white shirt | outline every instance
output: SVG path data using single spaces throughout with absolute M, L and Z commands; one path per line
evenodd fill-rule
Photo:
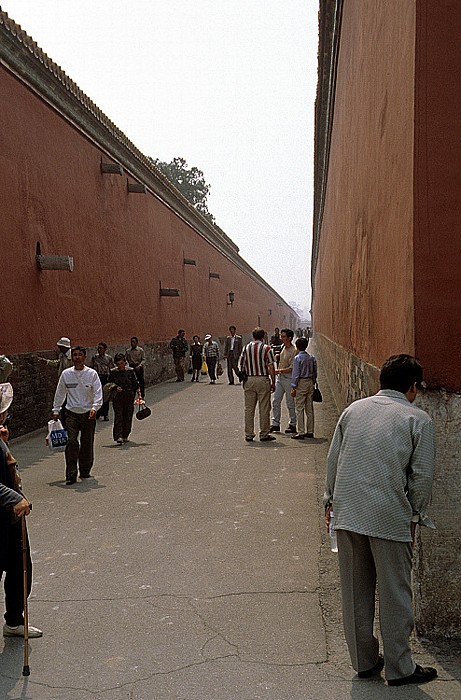
M 64 370 L 59 379 L 55 394 L 53 406 L 53 412 L 58 413 L 61 408 L 65 398 L 67 397 L 66 408 L 75 413 L 82 414 L 93 410 L 97 411 L 102 406 L 103 400 L 102 388 L 101 383 L 96 371 L 84 365 L 83 369 L 77 370 L 73 367 Z

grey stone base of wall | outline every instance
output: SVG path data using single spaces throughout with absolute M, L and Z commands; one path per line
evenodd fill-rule
M 11 432 L 14 437 L 18 437 L 46 425 L 50 417 L 58 375 L 57 370 L 38 363 L 36 354 L 23 354 L 9 356 L 15 368 L 9 378 L 14 388 L 14 399 L 10 412 L 12 417 L 11 426 Z M 159 383 L 175 376 L 172 354 L 167 341 L 143 345 L 146 357 L 145 381 L 147 386 Z M 128 345 L 111 346 L 108 350 L 113 357 L 118 352 L 125 352 Z M 88 347 L 87 352 L 87 365 L 90 361 L 92 356 L 97 353 L 97 349 Z M 57 358 L 57 352 L 40 353 L 41 356 L 51 359 Z
M 461 512 L 461 395 L 438 390 L 420 392 L 415 403 L 430 414 L 436 427 L 437 453 L 436 470 L 433 488 L 433 497 L 429 512 L 430 516 L 437 526 L 435 531 L 422 528 L 418 532 L 414 552 L 414 596 L 416 627 L 419 634 L 434 638 L 461 638 L 461 557 L 460 534 Z M 315 341 L 318 361 L 327 375 L 339 413 L 353 401 L 375 393 L 379 388 L 379 369 L 347 351 L 324 336 L 315 333 Z

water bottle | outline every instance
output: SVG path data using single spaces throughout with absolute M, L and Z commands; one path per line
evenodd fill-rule
M 330 537 L 330 541 L 331 551 L 336 553 L 338 552 L 337 537 L 335 526 L 335 522 L 333 510 L 330 513 L 329 533 Z

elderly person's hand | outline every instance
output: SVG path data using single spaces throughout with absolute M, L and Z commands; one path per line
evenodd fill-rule
M 9 438 L 9 431 L 4 425 L 0 426 L 0 439 L 7 443 Z
M 13 506 L 13 510 L 16 516 L 21 517 L 24 515 L 29 515 L 31 509 L 31 505 L 25 498 L 21 498 L 23 499 L 17 503 Z

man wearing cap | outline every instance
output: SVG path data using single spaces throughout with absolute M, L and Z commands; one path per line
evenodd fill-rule
M 41 357 L 37 357 L 38 363 L 45 364 L 48 366 L 58 368 L 58 378 L 60 377 L 64 369 L 72 367 L 71 348 L 71 343 L 69 337 L 62 337 L 57 343 L 59 354 L 58 358 L 54 359 L 48 359 Z
M 82 479 L 89 478 L 94 459 L 94 439 L 96 420 L 96 414 L 103 402 L 103 396 L 101 383 L 96 371 L 85 365 L 86 349 L 80 346 L 76 346 L 72 350 L 73 367 L 64 370 L 60 377 L 53 402 L 53 419 L 57 420 L 65 398 L 67 397 L 67 403 L 66 412 L 67 416 L 66 427 L 68 435 L 68 442 L 65 449 L 66 471 L 66 484 L 70 485 L 76 483 L 78 470 Z
M 24 637 L 24 600 L 23 577 L 22 535 L 22 528 L 21 517 L 30 514 L 31 505 L 21 493 L 21 483 L 16 463 L 8 447 L 8 430 L 5 426 L 9 408 L 13 399 L 13 389 L 10 383 L 2 383 L 0 387 L 0 580 L 5 572 L 4 584 L 5 596 L 5 622 L 2 633 L 6 637 Z M 27 596 L 31 593 L 32 567 L 29 544 L 26 530 Z M 29 625 L 28 630 L 28 637 L 42 637 L 42 631 Z
M 211 334 L 207 334 L 204 339 L 203 356 L 206 362 L 208 369 L 208 373 L 210 377 L 210 384 L 216 384 L 216 367 L 219 360 L 219 346 L 217 342 L 213 340 Z
M 52 367 L 57 368 L 58 372 L 58 380 L 64 370 L 72 366 L 71 347 L 70 339 L 67 337 L 63 337 L 58 340 L 57 345 L 59 352 L 58 358 L 54 359 L 48 359 L 41 357 L 36 357 L 39 363 Z M 61 413 L 61 422 L 64 428 L 66 427 L 66 401 L 63 402 Z

